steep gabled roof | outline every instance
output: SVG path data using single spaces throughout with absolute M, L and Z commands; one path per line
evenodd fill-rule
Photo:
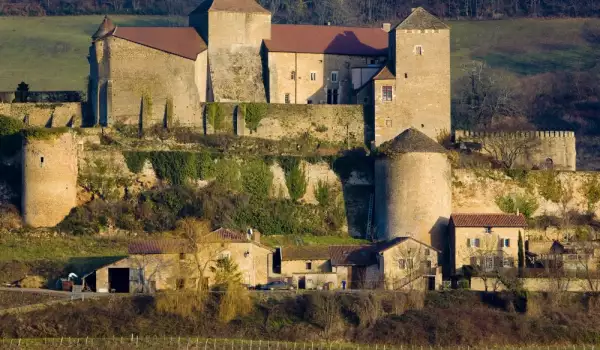
M 377 243 L 376 242 L 376 246 L 375 250 L 378 252 L 382 252 L 400 244 L 409 240 L 411 240 L 428 248 L 437 252 L 441 252 L 439 250 L 425 243 L 415 239 L 411 237 L 405 236 L 407 237 L 396 237 L 390 240 L 384 241 Z
M 420 131 L 414 128 L 409 128 L 397 136 L 395 138 L 384 143 L 379 146 L 378 152 L 380 156 L 384 156 L 393 157 L 394 155 L 408 153 L 444 153 L 447 151 L 441 145 Z
M 395 76 L 389 69 L 386 64 L 386 66 L 382 67 L 380 71 L 371 79 L 375 80 L 395 80 L 396 77 Z
M 235 12 L 256 13 L 263 13 L 270 14 L 270 11 L 264 8 L 254 0 L 205 0 L 194 10 L 189 14 L 194 14 L 211 11 Z
M 116 27 L 112 32 L 113 36 L 152 48 L 179 56 L 188 59 L 195 60 L 198 54 L 206 50 L 207 45 L 195 29 L 190 27 Z
M 394 30 L 400 29 L 405 30 L 411 30 L 440 29 L 449 29 L 449 27 L 438 18 L 434 16 L 423 8 L 422 7 L 418 7 L 403 21 L 394 28 Z
M 189 253 L 193 253 L 194 249 L 190 246 L 186 240 L 178 239 L 146 240 L 130 243 L 128 247 L 128 254 L 170 254 Z
M 465 214 L 452 214 L 450 219 L 453 223 L 455 227 L 523 227 L 521 228 L 527 227 L 526 219 L 522 214 L 516 215 L 517 214 L 494 213 L 490 214 L 482 213 L 467 213 Z
M 265 45 L 269 52 L 320 53 L 346 55 L 371 56 L 386 56 L 388 45 L 388 33 L 380 28 L 343 27 L 337 26 L 295 25 L 285 24 L 272 24 L 271 39 L 265 41 Z

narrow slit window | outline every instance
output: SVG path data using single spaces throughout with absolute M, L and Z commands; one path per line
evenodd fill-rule
M 316 77 L 317 73 L 315 72 L 311 72 L 310 75 L 310 80 L 312 81 L 316 81 Z
M 415 45 L 415 54 L 420 56 L 421 55 L 423 54 L 423 49 L 421 45 L 417 45 L 416 47 Z
M 44 165 L 44 157 L 42 157 L 44 156 L 40 157 L 40 167 L 43 167 Z

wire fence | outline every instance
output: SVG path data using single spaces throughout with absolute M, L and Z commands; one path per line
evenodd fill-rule
M 221 350 L 600 350 L 600 345 L 555 345 L 533 346 L 493 346 L 464 346 L 442 347 L 437 346 L 405 345 L 394 346 L 375 344 L 333 343 L 323 342 L 292 342 L 234 339 L 197 338 L 193 337 L 140 337 L 132 335 L 131 337 L 96 338 L 45 338 L 23 339 L 0 339 L 0 349 L 79 349 L 83 350 L 102 349 L 149 349 Z

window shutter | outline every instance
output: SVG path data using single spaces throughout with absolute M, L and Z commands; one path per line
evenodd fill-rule
M 471 239 L 469 238 L 467 238 L 467 247 L 471 247 Z

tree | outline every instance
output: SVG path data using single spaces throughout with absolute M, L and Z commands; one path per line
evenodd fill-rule
M 386 285 L 390 288 L 396 290 L 402 289 L 411 292 L 418 286 L 417 280 L 422 278 L 431 268 L 431 261 L 427 258 L 430 256 L 425 253 L 426 248 L 419 244 L 412 244 L 412 241 L 408 241 L 401 244 L 392 255 L 393 259 L 392 264 L 398 264 L 398 273 L 391 273 L 384 277 L 386 281 Z
M 538 147 L 541 143 L 540 139 L 536 137 L 520 135 L 518 133 L 503 132 L 487 135 L 481 139 L 482 147 L 485 152 L 492 156 L 495 160 L 499 162 L 502 167 L 506 169 L 510 169 L 514 168 L 519 159 L 527 154 L 527 152 Z
M 500 272 L 500 270 L 504 265 L 503 259 L 511 258 L 498 249 L 499 243 L 499 236 L 494 233 L 487 233 L 474 238 L 469 238 L 469 242 L 462 255 L 469 257 L 469 265 L 473 271 L 473 275 L 481 278 L 484 284 L 485 291 L 488 291 L 490 279 L 490 277 L 497 277 Z M 498 286 L 497 282 L 493 287 L 494 291 Z
M 524 245 L 521 231 L 519 229 L 518 242 L 518 266 L 520 270 L 524 268 L 525 266 L 525 262 Z

